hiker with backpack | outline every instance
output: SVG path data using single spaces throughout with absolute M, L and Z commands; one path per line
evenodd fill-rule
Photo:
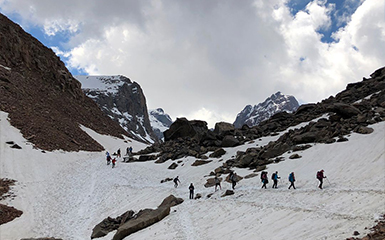
M 217 191 L 217 190 L 218 185 L 220 190 L 221 190 L 221 186 L 219 178 L 218 178 L 216 175 L 214 179 L 215 185 L 215 191 Z
M 111 157 L 108 151 L 107 150 L 106 155 L 107 165 L 109 165 L 111 160 Z
M 177 188 L 178 186 L 178 181 L 180 184 L 179 176 L 175 177 L 177 178 L 174 178 L 173 182 L 174 180 L 174 187 Z
M 273 184 L 272 188 L 277 188 L 278 179 L 280 179 L 280 177 L 278 175 L 278 171 L 276 171 L 276 172 L 272 174 L 272 179 L 274 183 Z
M 234 190 L 236 185 L 237 178 L 237 174 L 234 172 L 230 172 L 229 177 L 229 179 L 232 185 L 232 189 Z
M 112 161 L 112 168 L 114 168 L 117 160 L 115 159 L 117 158 L 113 158 Z
M 316 177 L 319 181 L 320 183 L 318 187 L 321 189 L 322 189 L 323 181 L 324 178 L 326 178 L 326 176 L 324 176 L 324 170 L 321 170 L 317 172 Z
M 263 171 L 261 174 L 261 180 L 263 184 L 261 188 L 265 188 L 266 190 L 266 185 L 268 182 L 268 172 Z
M 294 185 L 295 179 L 294 172 L 291 172 L 289 175 L 288 179 L 291 184 L 290 185 L 288 189 L 290 189 L 292 186 L 295 190 L 296 189 Z
M 193 199 L 194 193 L 194 187 L 192 182 L 189 187 L 190 194 L 189 195 L 189 199 Z

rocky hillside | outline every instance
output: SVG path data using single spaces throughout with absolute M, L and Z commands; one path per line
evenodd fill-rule
M 163 132 L 169 129 L 172 123 L 172 121 L 171 117 L 167 114 L 166 114 L 162 108 L 158 108 L 158 109 L 149 111 L 149 114 L 151 125 L 155 134 L 157 135 L 158 139 L 162 139 L 165 137 L 164 136 Z
M 276 92 L 278 93 L 273 94 L 269 97 L 263 102 L 253 106 L 248 105 L 238 114 L 234 123 L 233 123 L 236 128 L 240 128 L 245 124 L 251 127 L 258 125 L 261 122 L 268 119 L 276 113 L 285 111 L 290 113 L 295 111 L 299 106 L 298 101 L 292 96 L 284 95 L 280 92 Z
M 276 135 L 292 126 L 297 126 L 302 122 L 303 126 L 291 130 L 274 141 L 263 147 L 250 148 L 243 152 L 238 152 L 234 158 L 228 160 L 214 173 L 228 173 L 232 166 L 255 169 L 259 171 L 264 169 L 267 164 L 283 160 L 277 157 L 288 151 L 293 152 L 303 150 L 312 146 L 310 143 L 321 143 L 330 144 L 340 141 L 348 141 L 347 135 L 353 132 L 364 134 L 370 134 L 374 130 L 367 126 L 385 120 L 385 68 L 381 68 L 371 74 L 371 78 L 355 83 L 348 84 L 345 90 L 336 95 L 316 104 L 308 104 L 302 105 L 293 113 L 281 112 L 262 122 L 258 126 L 250 127 L 245 125 L 240 129 L 236 129 L 231 123 L 216 123 L 214 131 L 208 130 L 206 121 L 189 121 L 185 118 L 177 119 L 165 133 L 165 142 L 161 144 L 155 144 L 139 152 L 139 160 L 154 160 L 158 163 L 164 162 L 170 159 L 174 160 L 187 156 L 192 156 L 203 159 L 207 158 L 206 153 L 213 151 L 211 157 L 219 157 L 225 153 L 224 147 L 233 147 L 259 138 L 263 136 Z M 301 156 L 293 154 L 293 159 Z M 177 167 L 175 161 L 171 167 Z
M 46 47 L 16 24 L 0 13 L 0 110 L 9 113 L 9 118 L 12 125 L 21 130 L 22 135 L 40 149 L 49 150 L 62 149 L 66 151 L 77 151 L 81 150 L 96 151 L 103 150 L 103 147 L 82 130 L 80 124 L 90 128 L 102 134 L 107 134 L 120 137 L 127 132 L 117 123 L 104 114 L 95 103 L 82 92 L 80 83 L 74 79 L 61 60 L 52 50 Z
M 102 111 L 112 119 L 117 122 L 129 133 L 130 137 L 141 142 L 152 143 L 158 141 L 158 139 L 153 130 L 150 123 L 145 96 L 139 84 L 135 82 L 132 82 L 128 77 L 117 75 L 119 76 L 76 76 L 74 77 L 82 83 L 82 88 L 85 94 L 96 102 Z

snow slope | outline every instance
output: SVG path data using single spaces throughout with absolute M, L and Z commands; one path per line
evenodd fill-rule
M 230 184 L 222 182 L 222 190 L 215 193 L 209 200 L 205 197 L 215 189 L 203 187 L 209 173 L 240 150 L 244 150 L 257 144 L 261 146 L 279 137 L 267 137 L 247 145 L 226 149 L 227 153 L 220 159 L 213 159 L 211 163 L 196 167 L 190 165 L 196 160 L 191 157 L 183 158 L 179 167 L 174 170 L 167 169 L 171 161 L 161 164 L 152 162 L 136 163 L 123 163 L 119 161 L 115 169 L 106 165 L 104 152 L 63 152 L 59 151 L 43 153 L 29 145 L 19 131 L 8 124 L 6 113 L 0 111 L 0 153 L 1 161 L 0 176 L 18 180 L 13 190 L 17 197 L 1 201 L 25 212 L 20 218 L 0 226 L 0 239 L 14 240 L 29 237 L 54 237 L 66 239 L 89 239 L 94 226 L 108 216 L 115 217 L 130 209 L 137 211 L 144 208 L 156 208 L 164 198 L 171 194 L 185 199 L 184 203 L 173 208 L 170 215 L 160 222 L 129 236 L 125 239 L 294 239 L 345 239 L 352 236 L 356 230 L 363 234 L 385 210 L 385 122 L 372 125 L 375 131 L 369 135 L 350 134 L 348 142 L 329 144 L 318 144 L 300 153 L 302 159 L 288 160 L 289 153 L 283 155 L 286 160 L 268 167 L 269 177 L 273 171 L 278 171 L 281 178 L 277 189 L 262 189 L 259 177 L 245 179 L 239 182 L 233 196 L 220 197 L 226 189 L 230 189 Z M 133 146 L 134 152 L 146 146 L 133 141 L 126 143 L 119 139 L 100 135 L 89 129 L 82 128 L 112 153 L 120 147 L 124 153 L 127 146 Z M 315 174 L 318 169 L 324 169 L 330 183 L 325 181 L 323 190 L 318 189 Z M 188 200 L 188 187 L 191 182 L 195 185 L 196 193 L 201 193 L 204 198 L 197 200 Z M 296 175 L 296 190 L 288 190 L 287 176 L 293 170 Z M 180 176 L 181 186 L 174 189 L 172 182 L 160 183 L 163 178 Z M 13 141 L 22 146 L 23 150 L 11 149 L 5 141 Z M 247 169 L 235 169 L 239 176 L 244 176 L 253 172 Z M 100 239 L 112 239 L 113 232 Z

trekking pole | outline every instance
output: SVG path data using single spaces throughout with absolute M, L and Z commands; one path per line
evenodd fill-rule
M 332 186 L 330 182 L 327 177 L 325 177 L 330 186 Z

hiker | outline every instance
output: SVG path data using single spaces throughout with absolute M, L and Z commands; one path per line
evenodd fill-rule
M 132 152 L 132 147 L 130 146 L 131 147 L 127 147 L 126 150 L 126 155 L 127 155 L 131 156 Z
M 112 168 L 114 168 L 115 167 L 116 159 L 117 158 L 113 158 L 112 161 Z
M 178 186 L 178 181 L 180 184 L 179 176 L 175 177 L 177 178 L 174 178 L 173 182 L 174 180 L 174 187 L 177 188 Z
M 263 171 L 261 175 L 261 180 L 263 184 L 261 188 L 265 188 L 266 190 L 266 184 L 268 183 L 268 179 L 267 175 L 268 177 L 268 172 Z
M 111 160 L 111 157 L 108 151 L 107 150 L 106 155 L 107 165 L 109 165 Z
M 220 190 L 221 190 L 221 186 L 219 178 L 218 178 L 216 175 L 214 179 L 215 185 L 215 191 L 217 191 L 217 187 L 218 185 Z
M 280 179 L 280 177 L 278 175 L 278 171 L 276 171 L 276 172 L 272 174 L 272 179 L 274 183 L 273 184 L 272 188 L 277 188 L 278 179 Z
M 321 170 L 317 172 L 316 177 L 320 182 L 319 186 L 317 186 L 321 189 L 322 189 L 323 181 L 324 178 L 326 178 L 326 176 L 324 176 L 324 170 Z
M 237 174 L 234 172 L 230 172 L 229 179 L 230 180 L 232 185 L 232 186 L 233 191 L 236 185 L 237 178 Z
M 289 180 L 291 184 L 288 189 L 290 189 L 292 186 L 295 190 L 296 189 L 294 185 L 295 179 L 294 172 L 291 172 L 289 175 L 288 180 Z
M 121 152 L 120 147 L 117 151 L 117 157 L 121 157 Z
M 194 195 L 194 187 L 192 182 L 189 187 L 190 194 L 189 195 L 189 199 L 193 199 Z

